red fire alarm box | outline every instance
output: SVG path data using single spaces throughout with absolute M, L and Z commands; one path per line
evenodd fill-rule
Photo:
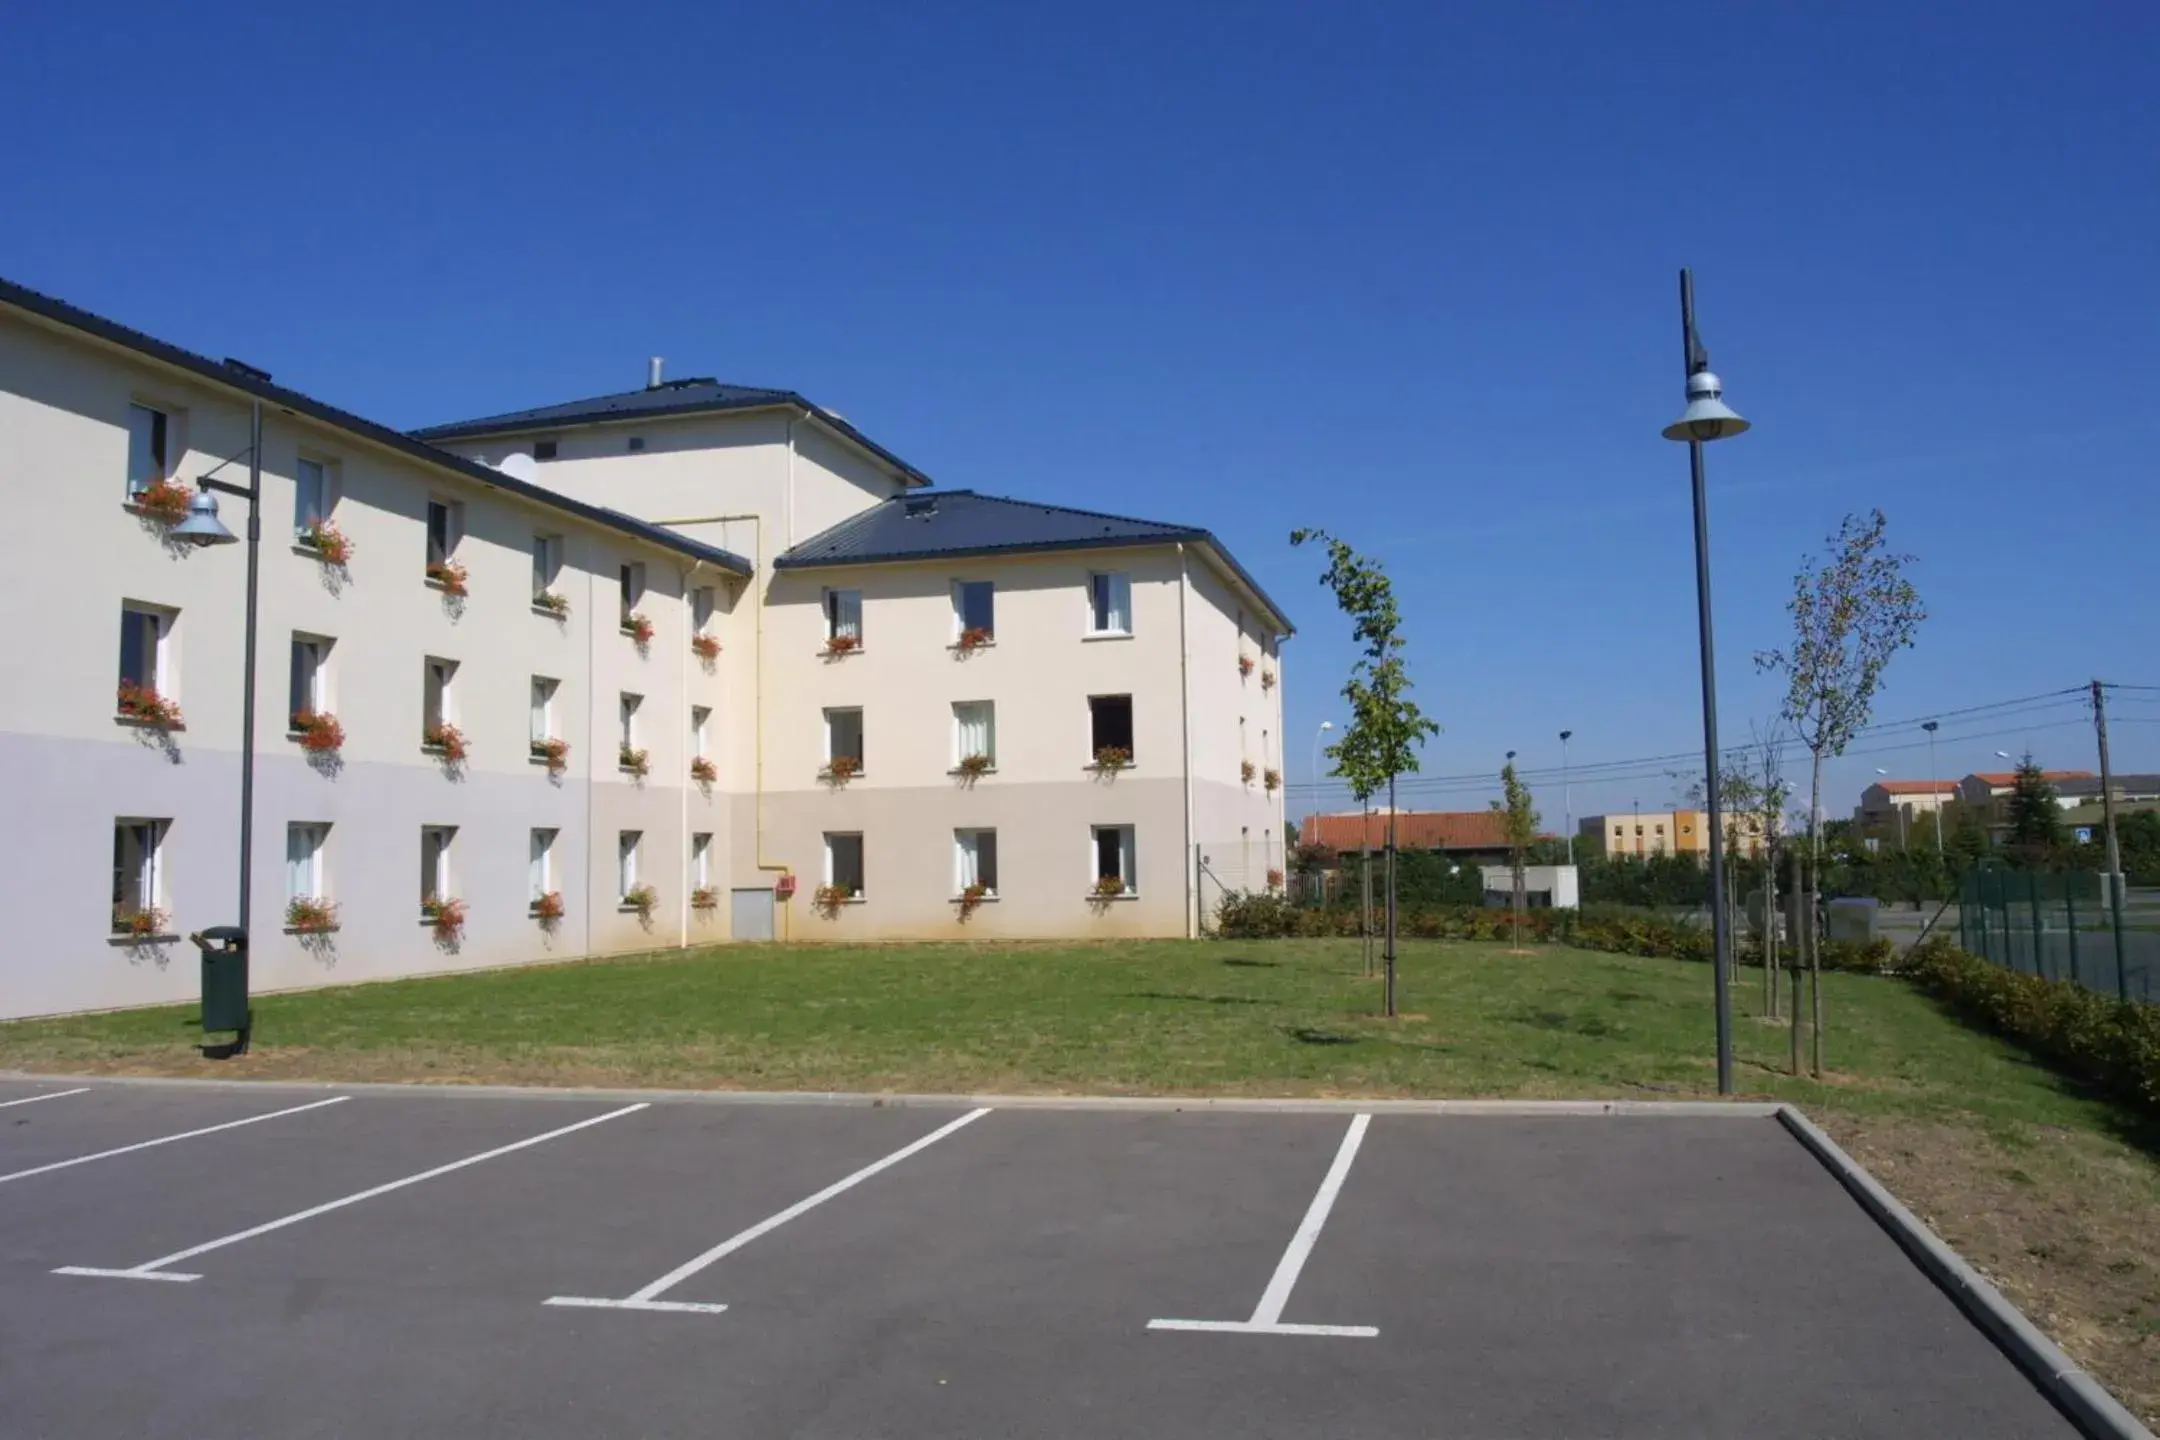
M 783 873 L 777 879 L 774 887 L 774 891 L 777 897 L 783 900 L 791 898 L 796 891 L 796 878 L 790 873 Z

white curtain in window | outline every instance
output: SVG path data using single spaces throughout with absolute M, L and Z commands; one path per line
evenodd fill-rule
M 551 738 L 550 710 L 554 686 L 552 681 L 541 677 L 534 677 L 531 684 L 530 725 L 530 739 L 539 741 Z
M 324 466 L 319 462 L 303 458 L 298 461 L 296 477 L 295 529 L 300 530 L 326 517 L 328 499 Z
M 1128 574 L 1116 573 L 1107 577 L 1109 584 L 1109 618 L 1108 629 L 1119 632 L 1127 632 L 1132 628 L 1131 618 L 1130 582 Z
M 537 900 L 544 896 L 550 889 L 549 863 L 551 847 L 556 833 L 548 829 L 536 829 L 530 832 L 529 888 L 532 899 Z
M 692 877 L 694 886 L 701 888 L 710 886 L 710 857 L 711 835 L 707 833 L 697 833 L 692 835 Z
M 322 840 L 321 828 L 311 824 L 292 824 L 288 826 L 287 867 L 287 899 L 318 898 L 320 890 L 319 859 Z
M 827 593 L 830 635 L 860 639 L 862 631 L 861 596 L 860 590 L 834 590 Z
M 625 895 L 637 885 L 637 862 L 641 832 L 620 832 L 618 845 L 619 892 Z
M 954 705 L 956 763 L 976 754 L 994 759 L 994 710 L 992 702 L 962 702 Z
M 536 535 L 533 540 L 533 590 L 535 598 L 553 586 L 559 566 L 559 542 L 555 537 Z
M 969 830 L 955 831 L 955 893 L 963 892 L 978 882 L 979 872 L 978 832 Z

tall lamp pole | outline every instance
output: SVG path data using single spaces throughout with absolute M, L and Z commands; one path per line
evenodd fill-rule
M 1718 1094 L 1733 1093 L 1730 990 L 1731 936 L 1725 901 L 1725 870 L 1723 848 L 1715 839 L 1723 833 L 1720 752 L 1718 744 L 1707 504 L 1703 452 L 1705 443 L 1742 434 L 1750 424 L 1723 403 L 1721 381 L 1709 368 L 1709 357 L 1696 332 L 1691 269 L 1680 271 L 1686 406 L 1682 416 L 1662 431 L 1666 439 L 1686 443 L 1689 449 L 1693 507 L 1708 818 L 1711 904 L 1714 935 L 1714 980 Z
M 1944 854 L 1942 823 L 1943 800 L 1935 759 L 1935 737 L 1940 723 L 1931 719 L 1921 726 L 1928 736 L 1929 758 L 1929 773 L 1937 848 L 1939 858 Z
M 1563 756 L 1563 789 L 1567 862 L 1571 867 L 1575 864 L 1574 843 L 1575 829 L 1572 818 L 1571 791 L 1568 766 L 1568 743 L 1572 734 L 1572 730 L 1562 730 L 1559 735 Z
M 1319 762 L 1319 749 L 1321 740 L 1324 734 L 1336 728 L 1331 720 L 1323 720 L 1319 725 L 1313 738 L 1311 771 L 1314 794 L 1313 802 L 1316 812 L 1321 809 L 1320 788 L 1322 779 Z
M 216 471 L 240 457 L 234 455 L 198 479 L 198 492 L 191 500 L 188 516 L 170 531 L 174 538 L 202 547 L 234 543 L 238 538 L 220 521 L 214 491 L 245 499 L 248 504 L 240 792 L 237 923 L 230 927 L 214 927 L 197 937 L 206 952 L 203 1016 L 204 1030 L 233 1030 L 238 1035 L 230 1053 L 245 1053 L 252 1030 L 247 973 L 252 896 L 252 849 L 259 573 L 262 404 L 258 397 L 250 405 L 249 480 L 246 488 L 214 478 Z M 225 947 L 214 953 L 205 941 Z

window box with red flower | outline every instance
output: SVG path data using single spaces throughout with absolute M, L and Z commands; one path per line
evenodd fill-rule
M 308 709 L 295 712 L 289 719 L 289 733 L 306 751 L 320 753 L 336 752 L 341 749 L 345 736 L 340 723 L 334 715 Z
M 299 529 L 296 542 L 299 548 L 312 553 L 325 564 L 335 567 L 345 567 L 349 562 L 354 548 L 349 538 L 332 522 L 326 519 L 310 521 Z
M 718 638 L 704 633 L 697 633 L 691 637 L 690 646 L 693 653 L 702 661 L 714 661 L 722 650 Z
M 443 592 L 446 597 L 463 598 L 468 594 L 468 572 L 465 566 L 454 560 L 428 562 L 425 572 L 427 583 Z
M 166 478 L 155 478 L 133 494 L 128 503 L 144 519 L 168 528 L 178 524 L 188 516 L 192 498 L 186 487 Z
M 182 714 L 176 702 L 162 696 L 153 688 L 122 680 L 118 687 L 116 702 L 117 714 L 119 718 L 159 729 L 176 730 L 184 728 Z
M 467 741 L 458 727 L 447 722 L 438 722 L 425 726 L 423 733 L 423 748 L 438 755 L 448 764 L 455 765 L 466 760 L 468 753 Z

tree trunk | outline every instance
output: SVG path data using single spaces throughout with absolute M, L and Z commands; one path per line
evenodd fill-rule
M 1777 983 L 1779 926 L 1777 868 L 1782 857 L 1774 846 L 1767 843 L 1764 888 L 1764 976 L 1765 1014 L 1774 1019 L 1780 1013 Z
M 1386 851 L 1386 926 L 1385 949 L 1385 1016 L 1392 1019 L 1396 1014 L 1397 839 L 1396 820 L 1396 792 L 1395 775 L 1389 776 L 1389 815 Z
M 1526 883 L 1521 854 L 1517 850 L 1512 863 L 1512 897 L 1514 944 L 1517 949 L 1522 948 L 1526 906 Z
M 1373 932 L 1372 921 L 1372 876 L 1370 834 L 1370 812 L 1368 803 L 1364 810 L 1361 838 L 1363 842 L 1361 876 L 1361 954 L 1364 976 L 1369 979 L 1374 973 L 1372 945 Z
M 1820 750 L 1813 752 L 1810 816 L 1811 882 L 1806 928 L 1809 938 L 1809 970 L 1811 1067 L 1814 1078 L 1821 1079 L 1823 1072 L 1823 1007 L 1820 959 L 1821 938 L 1817 921 L 1821 903 L 1820 844 L 1820 797 L 1822 756 Z

